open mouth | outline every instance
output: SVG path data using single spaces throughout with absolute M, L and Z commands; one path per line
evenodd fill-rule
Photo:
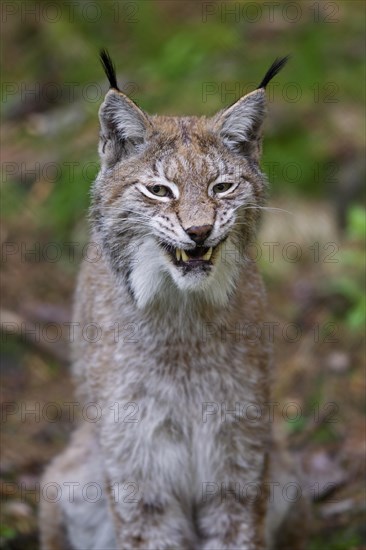
M 173 247 L 169 245 L 164 245 L 164 249 L 169 255 L 171 259 L 175 265 L 184 267 L 186 268 L 207 267 L 212 265 L 213 255 L 215 249 L 212 247 L 207 247 L 197 246 L 193 249 L 189 250 L 182 249 Z

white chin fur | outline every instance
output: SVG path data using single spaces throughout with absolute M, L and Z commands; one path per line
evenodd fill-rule
M 163 300 L 166 304 L 170 303 L 178 305 L 183 299 L 184 303 L 191 298 L 196 301 L 201 299 L 217 307 L 225 306 L 232 291 L 239 271 L 239 265 L 230 258 L 223 261 L 219 253 L 210 272 L 194 271 L 184 274 L 182 270 L 170 261 L 153 238 L 146 238 L 136 249 L 133 260 L 133 266 L 130 278 L 131 284 L 138 307 L 142 309 L 157 299 Z

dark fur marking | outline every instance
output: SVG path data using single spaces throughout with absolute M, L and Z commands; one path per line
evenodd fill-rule
M 142 505 L 142 510 L 144 513 L 153 514 L 157 514 L 162 515 L 164 512 L 164 508 L 161 504 L 156 502 L 154 503 L 150 503 L 144 502 Z
M 107 50 L 103 48 L 100 52 L 100 58 L 102 66 L 110 84 L 110 87 L 120 91 L 117 81 L 116 74 L 116 70 L 113 62 Z
M 187 124 L 185 120 L 180 120 L 179 122 L 181 131 L 181 135 L 182 139 L 184 145 L 187 145 L 191 143 L 191 140 L 190 135 L 188 131 Z
M 132 286 L 130 278 L 131 276 L 132 270 L 129 266 L 128 268 L 118 268 L 114 271 L 116 272 L 118 276 L 122 276 L 124 282 L 126 286 L 127 291 L 132 301 L 136 303 L 136 299 Z
M 272 64 L 267 71 L 263 79 L 257 88 L 258 89 L 262 88 L 266 88 L 267 84 L 274 78 L 287 62 L 290 56 L 288 55 L 282 58 L 276 58 Z
M 154 174 L 155 175 L 157 176 L 158 175 L 157 164 L 157 159 L 154 159 L 152 167 L 152 170 Z

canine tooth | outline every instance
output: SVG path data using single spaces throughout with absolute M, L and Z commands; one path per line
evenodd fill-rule
M 210 260 L 210 259 L 212 255 L 213 248 L 211 246 L 205 254 L 204 254 L 202 258 L 206 261 Z
M 181 257 L 181 249 L 177 248 L 176 247 L 175 253 L 177 262 L 178 261 L 180 261 Z
M 185 262 L 189 260 L 189 258 L 185 251 L 186 250 L 181 249 L 182 259 Z

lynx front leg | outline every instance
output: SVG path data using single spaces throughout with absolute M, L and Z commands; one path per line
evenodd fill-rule
M 254 502 L 243 498 L 239 491 L 225 489 L 224 491 L 220 489 L 220 493 L 201 506 L 198 523 L 200 536 L 202 542 L 200 546 L 200 550 L 262 550 L 265 548 L 263 528 L 264 513 L 262 502 Z
M 189 448 L 174 414 L 163 402 L 159 407 L 155 399 L 146 397 L 138 402 L 138 410 L 140 417 L 138 422 L 115 422 L 121 418 L 115 415 L 111 408 L 105 407 L 100 430 L 100 439 L 103 456 L 104 467 L 109 488 L 109 498 L 119 550 L 194 550 L 196 541 L 196 537 L 191 515 L 191 479 L 189 473 Z M 128 400 L 116 395 L 113 402 L 125 404 Z M 118 410 L 124 410 L 122 404 Z
M 119 550 L 192 550 L 195 546 L 193 529 L 183 512 L 180 503 L 172 500 L 164 505 L 157 502 L 148 502 L 142 497 L 136 502 L 116 502 L 115 496 L 111 493 L 113 517 L 118 546 Z
M 249 456 L 247 467 L 242 467 L 233 457 L 229 458 L 228 453 L 221 466 L 221 476 L 217 475 L 214 482 L 201 482 L 201 493 L 197 504 L 197 526 L 200 538 L 200 550 L 264 550 L 265 544 L 264 524 L 268 499 L 268 484 L 266 483 L 268 467 L 268 458 L 264 451 L 245 455 L 244 451 L 237 456 Z

